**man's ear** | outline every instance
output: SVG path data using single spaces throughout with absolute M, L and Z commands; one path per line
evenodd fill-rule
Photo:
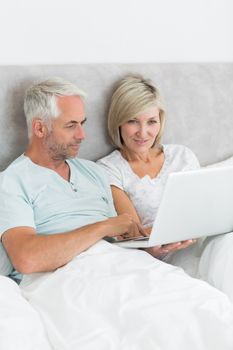
M 48 131 L 48 129 L 45 123 L 40 119 L 34 119 L 32 122 L 32 128 L 34 135 L 35 135 L 39 138 L 43 138 L 47 133 Z

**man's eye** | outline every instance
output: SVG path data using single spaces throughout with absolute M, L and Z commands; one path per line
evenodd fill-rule
M 66 128 L 74 128 L 75 126 L 75 124 L 71 124 L 66 126 L 68 127 Z

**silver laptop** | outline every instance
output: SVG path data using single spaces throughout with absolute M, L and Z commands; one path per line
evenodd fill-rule
M 133 248 L 148 247 L 170 243 L 207 236 L 215 235 L 232 232 L 233 230 L 233 167 L 227 167 L 223 168 L 213 168 L 184 172 L 179 172 L 170 174 L 167 181 L 161 203 L 149 238 L 140 238 L 113 242 L 123 247 Z

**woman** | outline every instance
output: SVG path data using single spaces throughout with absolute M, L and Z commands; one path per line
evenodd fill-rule
M 110 106 L 108 117 L 108 130 L 113 143 L 118 148 L 107 156 L 97 162 L 104 167 L 108 174 L 112 190 L 115 207 L 118 214 L 127 213 L 131 214 L 136 221 L 141 223 L 146 228 L 146 232 L 149 234 L 160 203 L 167 178 L 171 172 L 191 170 L 200 168 L 199 163 L 196 157 L 191 150 L 184 146 L 178 145 L 164 145 L 160 144 L 161 137 L 163 133 L 165 118 L 165 110 L 158 89 L 153 85 L 151 81 L 146 80 L 139 76 L 127 76 L 119 82 L 112 96 Z M 190 240 L 147 249 L 148 252 L 157 257 L 162 258 L 168 253 L 176 250 L 185 248 L 194 243 L 194 240 Z

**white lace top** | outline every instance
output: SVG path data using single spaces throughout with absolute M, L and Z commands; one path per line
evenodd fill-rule
M 120 152 L 117 149 L 107 156 L 97 161 L 104 168 L 108 176 L 110 184 L 119 188 L 126 192 L 130 198 L 142 222 L 143 226 L 147 227 L 151 227 L 156 216 L 165 186 L 168 175 L 173 172 L 181 171 L 194 170 L 200 168 L 199 162 L 193 152 L 189 148 L 179 145 L 170 144 L 161 146 L 163 150 L 165 159 L 162 167 L 159 173 L 156 177 L 152 178 L 148 175 L 147 175 L 142 178 L 135 174 L 127 161 L 122 156 Z

